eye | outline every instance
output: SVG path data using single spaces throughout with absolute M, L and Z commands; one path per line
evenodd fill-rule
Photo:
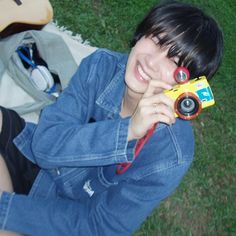
M 179 66 L 179 57 L 175 56 L 176 57 L 172 57 L 171 60 L 176 66 Z

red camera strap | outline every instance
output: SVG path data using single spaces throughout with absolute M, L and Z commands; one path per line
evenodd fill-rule
M 134 159 L 133 161 L 135 160 L 145 144 L 151 136 L 153 133 L 155 129 L 157 124 L 154 124 L 151 129 L 149 129 L 147 133 L 143 138 L 139 139 L 136 146 L 134 155 Z M 123 163 L 118 165 L 116 169 L 116 174 L 121 174 L 125 172 L 132 164 L 132 162 L 130 163 Z

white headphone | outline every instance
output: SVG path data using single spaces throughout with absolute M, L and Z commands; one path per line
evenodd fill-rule
M 34 87 L 39 90 L 42 91 L 50 93 L 54 92 L 54 86 L 55 88 L 54 80 L 51 74 L 47 68 L 46 66 L 40 65 L 35 64 L 32 59 L 27 57 L 21 50 L 23 49 L 29 56 L 30 57 L 29 49 L 25 47 L 19 47 L 16 51 L 21 59 L 23 61 L 27 63 L 31 68 L 30 80 Z

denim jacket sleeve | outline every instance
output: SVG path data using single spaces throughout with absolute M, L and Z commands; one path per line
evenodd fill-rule
M 69 200 L 60 198 L 52 199 L 32 198 L 27 196 L 4 193 L 0 202 L 0 228 L 12 230 L 28 235 L 38 236 L 45 235 L 55 236 L 62 235 L 77 235 L 98 236 L 102 235 L 107 236 L 125 236 L 132 235 L 134 232 L 158 204 L 172 192 L 176 188 L 191 163 L 187 161 L 172 168 L 163 170 L 163 171 L 147 177 L 141 181 L 122 181 L 117 185 L 112 187 L 107 191 L 83 202 Z
M 95 115 L 100 116 L 94 113 L 101 113 L 97 107 L 96 101 L 99 91 L 105 86 L 104 83 L 108 83 L 105 78 L 109 71 L 106 67 L 110 63 L 109 59 L 104 58 L 102 53 L 96 52 L 84 60 L 78 70 L 72 79 L 68 87 L 63 92 L 55 103 L 45 108 L 41 115 L 39 123 L 33 136 L 31 147 L 36 163 L 43 168 L 52 168 L 56 166 L 94 166 L 107 165 L 125 162 L 132 161 L 133 157 L 133 150 L 129 147 L 127 139 L 128 127 L 130 118 L 122 119 L 119 117 L 110 119 L 100 115 L 102 119 L 95 122 L 89 123 L 89 119 Z

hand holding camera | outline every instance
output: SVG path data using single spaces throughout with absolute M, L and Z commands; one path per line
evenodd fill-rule
M 139 102 L 133 115 L 132 115 L 130 128 L 129 131 L 128 140 L 137 139 L 142 138 L 153 125 L 153 124 L 161 122 L 171 125 L 175 122 L 174 107 L 174 101 L 169 97 L 164 94 L 163 91 L 168 91 L 173 87 L 168 84 L 162 81 L 158 80 L 151 80 L 147 89 L 143 96 Z
M 140 101 L 137 107 L 135 112 L 132 117 L 132 124 L 129 130 L 129 140 L 142 138 L 151 127 L 156 123 L 162 122 L 170 125 L 175 122 L 175 116 L 185 120 L 190 120 L 196 118 L 200 113 L 202 109 L 212 105 L 215 103 L 212 91 L 209 85 L 205 76 L 201 76 L 197 78 L 190 80 L 190 74 L 188 70 L 184 67 L 178 67 L 174 73 L 174 77 L 177 83 L 179 83 L 170 89 L 169 85 L 161 81 L 155 80 L 151 80 L 149 86 L 147 90 Z M 155 94 L 155 89 L 157 88 L 164 92 Z

